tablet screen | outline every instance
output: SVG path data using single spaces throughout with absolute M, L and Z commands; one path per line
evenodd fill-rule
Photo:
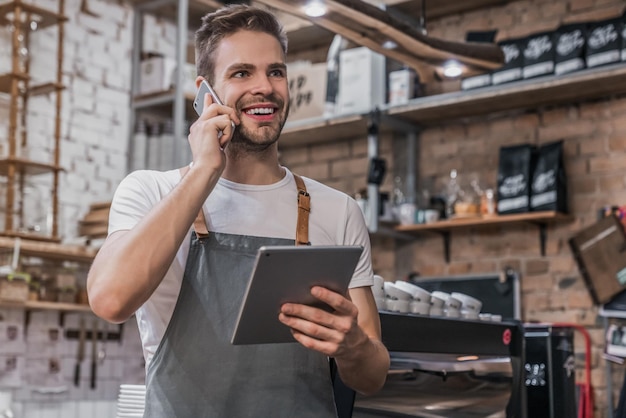
M 325 309 L 331 308 L 311 296 L 310 289 L 314 286 L 319 285 L 345 295 L 359 259 L 363 250 L 362 246 L 263 246 L 258 251 L 254 268 L 249 280 L 231 342 L 236 345 L 241 344 L 254 344 L 296 342 L 288 327 L 278 320 L 281 305 L 288 302 L 306 304 Z

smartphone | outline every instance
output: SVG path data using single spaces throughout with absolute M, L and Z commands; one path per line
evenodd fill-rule
M 206 94 L 210 94 L 214 102 L 220 105 L 223 105 L 223 103 L 216 93 L 207 81 L 203 80 L 199 88 L 195 98 L 193 102 L 193 107 L 198 115 L 201 115 L 204 107 L 204 97 Z M 231 121 L 231 126 L 234 132 L 235 126 L 234 121 Z

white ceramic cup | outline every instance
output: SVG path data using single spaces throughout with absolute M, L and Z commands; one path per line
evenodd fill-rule
M 446 301 L 444 305 L 444 309 L 450 309 L 460 311 L 462 306 L 462 302 L 458 299 L 452 296 L 449 296 Z
M 429 209 L 424 211 L 424 222 L 428 224 L 431 223 L 437 222 L 439 219 L 439 213 L 437 210 Z
M 426 290 L 418 286 L 408 282 L 399 280 L 395 282 L 395 286 L 402 290 L 403 290 L 411 294 L 413 300 L 430 304 L 431 294 Z
M 423 315 L 429 315 L 430 311 L 430 303 L 426 302 L 422 302 L 415 300 L 411 300 L 409 306 L 409 311 L 414 314 Z
M 462 293 L 456 292 L 452 292 L 451 295 L 454 298 L 462 302 L 462 309 L 479 313 L 482 307 L 482 302 L 474 297 Z
M 459 309 L 450 308 L 446 308 L 445 310 L 444 308 L 444 315 L 445 317 L 454 318 L 459 318 L 461 315 L 461 313 Z
M 461 309 L 460 314 L 461 317 L 465 319 L 470 319 L 475 320 L 479 319 L 479 312 L 473 310 Z
M 386 307 L 388 311 L 403 313 L 408 313 L 409 311 L 409 306 L 410 302 L 409 300 L 387 299 L 386 300 Z
M 443 307 L 448 298 L 449 298 L 450 294 L 445 292 L 439 291 L 434 291 L 432 292 L 431 293 L 431 303 L 436 306 L 441 307 Z
M 429 314 L 429 315 L 434 317 L 439 316 L 439 317 L 444 316 L 444 311 L 442 307 L 439 307 L 431 305 L 430 307 Z
M 411 294 L 395 286 L 395 284 L 390 282 L 385 282 L 384 285 L 385 296 L 389 299 L 394 300 L 404 300 L 408 302 L 411 298 Z
M 412 203 L 403 203 L 399 205 L 397 213 L 398 213 L 398 219 L 401 225 L 410 225 L 415 223 L 416 209 L 417 211 L 416 205 Z
M 372 292 L 375 297 L 385 297 L 384 286 L 384 280 L 381 276 L 377 275 L 373 275 L 374 283 L 372 287 Z
M 388 309 L 387 308 L 386 305 L 386 299 L 384 296 L 380 297 L 381 296 L 375 296 L 375 301 L 377 308 L 379 311 Z

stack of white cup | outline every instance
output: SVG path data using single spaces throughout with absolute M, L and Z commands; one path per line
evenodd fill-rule
M 479 315 L 482 307 L 482 302 L 474 297 L 461 293 L 457 292 L 453 292 L 450 296 L 462 302 L 460 316 L 466 319 L 479 319 Z
M 374 284 L 372 287 L 372 291 L 378 311 L 386 310 L 386 304 L 384 286 L 384 279 L 379 275 L 374 275 Z
M 440 291 L 433 291 L 431 294 L 431 299 L 430 316 L 437 317 L 444 316 L 444 306 L 450 294 Z
M 386 307 L 388 311 L 403 313 L 408 313 L 411 299 L 411 294 L 403 290 L 398 287 L 393 283 L 389 282 L 384 282 L 385 299 Z
M 411 298 L 409 304 L 409 312 L 415 314 L 428 316 L 430 312 L 431 302 L 431 294 L 426 290 L 418 286 L 408 282 L 399 280 L 395 282 L 395 286 L 403 290 L 411 295 Z

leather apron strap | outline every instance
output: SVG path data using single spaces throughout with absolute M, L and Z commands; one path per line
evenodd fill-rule
M 310 206 L 310 196 L 306 189 L 304 182 L 300 176 L 293 174 L 298 190 L 298 212 L 296 232 L 296 246 L 303 245 L 310 245 L 308 233 Z
M 306 189 L 305 183 L 299 175 L 293 174 L 298 191 L 298 211 L 296 231 L 296 238 L 295 242 L 296 246 L 303 245 L 310 245 L 308 233 L 310 206 L 310 196 Z M 202 209 L 202 207 L 194 221 L 193 226 L 196 236 L 200 239 L 208 237 L 209 233 L 207 227 L 207 223 Z M 181 167 L 180 169 L 181 178 L 189 171 L 189 166 Z

